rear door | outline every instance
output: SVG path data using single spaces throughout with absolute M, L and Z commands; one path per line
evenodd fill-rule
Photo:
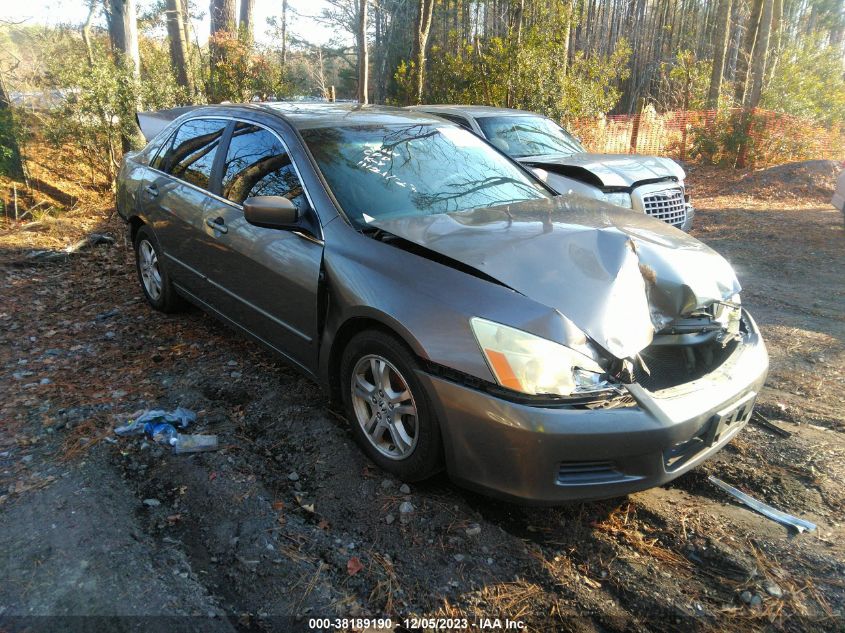
M 220 167 L 219 197 L 212 198 L 206 211 L 204 230 L 208 239 L 214 240 L 213 261 L 209 261 L 209 279 L 215 287 L 215 298 L 222 312 L 308 370 L 314 370 L 317 354 L 317 295 L 323 250 L 322 241 L 309 234 L 253 226 L 245 221 L 241 204 L 247 197 L 263 195 L 283 196 L 293 201 L 302 214 L 314 214 L 297 170 L 281 138 L 273 131 L 258 124 L 238 122 L 233 129 L 225 156 Z
M 141 203 L 147 218 L 151 221 L 165 256 L 167 268 L 176 283 L 196 294 L 203 294 L 208 290 L 203 280 L 206 275 L 207 257 L 201 241 L 205 234 L 204 222 L 217 152 L 230 121 L 220 118 L 196 118 L 182 123 L 152 162 L 148 171 L 149 177 L 141 193 Z

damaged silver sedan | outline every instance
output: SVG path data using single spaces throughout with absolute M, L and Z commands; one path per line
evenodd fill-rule
M 130 227 L 143 294 L 154 309 L 174 311 L 187 299 L 269 347 L 321 384 L 345 410 L 358 443 L 377 465 L 405 480 L 421 480 L 444 468 L 461 484 L 514 500 L 549 503 L 616 496 L 665 483 L 712 456 L 745 426 L 767 374 L 768 356 L 756 324 L 740 304 L 740 286 L 730 265 L 711 249 L 668 224 L 594 200 L 556 196 L 531 173 L 461 127 L 430 116 L 396 109 L 337 105 L 264 104 L 193 108 L 163 127 L 144 150 L 126 157 L 119 181 L 118 210 Z

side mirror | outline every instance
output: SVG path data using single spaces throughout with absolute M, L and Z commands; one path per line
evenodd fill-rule
M 243 204 L 244 217 L 247 222 L 253 225 L 266 228 L 283 229 L 299 229 L 300 212 L 291 200 L 281 196 L 254 196 L 246 199 Z

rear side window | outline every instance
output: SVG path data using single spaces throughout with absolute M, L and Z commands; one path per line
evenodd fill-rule
M 222 184 L 222 196 L 234 203 L 241 204 L 250 196 L 281 196 L 289 199 L 301 210 L 307 209 L 307 204 L 302 185 L 285 148 L 274 134 L 263 128 L 245 123 L 238 123 L 233 132 L 223 167 Z
M 154 166 L 176 177 L 203 189 L 210 189 L 211 174 L 218 146 L 228 122 L 221 119 L 195 119 L 183 123 L 178 129 L 164 152 L 157 157 Z
M 166 166 L 165 159 L 171 146 L 175 132 L 172 132 L 165 141 L 155 148 L 155 155 L 150 164 L 150 166 L 161 171 L 164 171 Z

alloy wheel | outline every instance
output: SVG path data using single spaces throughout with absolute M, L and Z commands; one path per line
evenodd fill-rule
M 162 279 L 157 256 L 155 249 L 149 240 L 143 239 L 138 246 L 138 263 L 143 285 L 147 293 L 153 301 L 158 301 L 162 293 Z
M 408 457 L 413 451 L 417 443 L 418 435 L 418 416 L 416 404 L 407 382 L 394 365 L 380 355 L 364 355 L 355 365 L 351 378 L 352 402 L 357 420 L 369 442 L 382 454 L 391 459 L 398 460 Z

